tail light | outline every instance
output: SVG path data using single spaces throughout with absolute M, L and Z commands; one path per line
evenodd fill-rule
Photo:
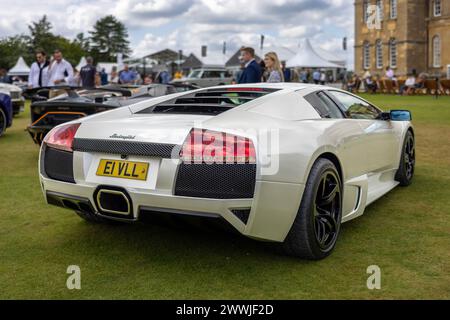
M 57 127 L 51 130 L 45 137 L 44 142 L 50 147 L 61 150 L 65 151 L 72 152 L 72 144 L 76 133 L 78 129 L 81 124 L 77 123 L 75 124 L 70 124 Z
M 183 145 L 180 154 L 182 161 L 186 163 L 205 163 L 210 164 L 215 163 L 224 164 L 233 164 L 237 163 L 242 164 L 252 164 L 256 163 L 256 153 L 254 145 L 250 139 L 243 137 L 227 133 L 195 128 L 190 132 Z

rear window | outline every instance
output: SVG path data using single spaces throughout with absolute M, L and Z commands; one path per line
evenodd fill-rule
M 216 115 L 259 98 L 268 94 L 278 91 L 278 89 L 254 88 L 226 88 L 222 89 L 213 89 L 187 94 L 182 96 L 150 107 L 138 112 L 138 114 L 161 113 L 199 114 L 212 115 Z

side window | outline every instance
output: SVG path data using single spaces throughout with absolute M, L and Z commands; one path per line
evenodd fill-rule
M 358 119 L 375 119 L 379 116 L 380 112 L 377 108 L 362 100 L 349 94 L 337 91 L 329 91 L 329 92 L 341 106 L 349 118 Z
M 221 72 L 219 71 L 211 71 L 210 74 L 210 78 L 221 78 Z
M 316 110 L 322 118 L 344 118 L 344 117 L 338 106 L 323 92 L 314 92 L 304 97 Z

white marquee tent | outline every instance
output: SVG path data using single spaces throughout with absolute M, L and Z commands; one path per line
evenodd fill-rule
M 286 66 L 289 68 L 342 68 L 342 66 L 326 60 L 320 56 L 316 52 L 312 47 L 310 42 L 307 38 L 302 45 L 301 45 L 297 54 L 286 62 Z
M 9 70 L 8 75 L 11 76 L 28 76 L 30 71 L 30 68 L 26 63 L 22 57 L 19 57 L 19 58 L 16 64 L 13 68 Z
M 262 58 L 264 58 L 264 55 L 270 52 L 275 52 L 277 55 L 280 61 L 287 61 L 294 57 L 296 54 L 296 52 L 286 47 L 282 46 L 268 46 L 270 47 L 265 47 L 263 51 L 263 55 Z
M 84 67 L 87 63 L 86 58 L 83 56 L 80 60 L 79 64 L 76 66 L 76 70 L 80 71 L 82 67 Z
M 347 62 L 346 59 L 346 52 L 342 51 L 334 52 L 333 53 L 323 49 L 319 47 L 315 47 L 314 50 L 319 56 L 328 61 L 339 65 L 342 67 L 345 67 Z

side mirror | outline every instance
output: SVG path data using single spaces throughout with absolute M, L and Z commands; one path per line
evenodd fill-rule
M 412 116 L 410 111 L 406 110 L 391 110 L 390 113 L 390 120 L 393 121 L 410 121 L 412 120 Z
M 392 110 L 389 112 L 383 112 L 379 115 L 379 119 L 381 120 L 392 121 L 411 121 L 412 119 L 411 112 L 407 110 Z

